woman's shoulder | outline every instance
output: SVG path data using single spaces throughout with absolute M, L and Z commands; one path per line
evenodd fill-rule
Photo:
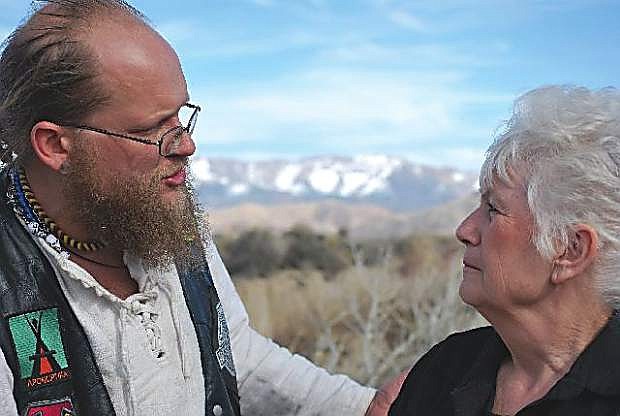
M 400 393 L 390 412 L 391 416 L 409 414 L 409 409 L 440 409 L 449 405 L 450 401 L 446 399 L 454 388 L 458 385 L 477 359 L 488 342 L 497 336 L 495 330 L 489 326 L 452 334 L 442 341 L 435 345 L 416 362 L 404 383 Z
M 491 326 L 484 326 L 465 331 L 452 333 L 447 338 L 436 345 L 437 346 L 442 346 L 442 348 L 446 348 L 474 346 L 474 347 L 482 343 L 486 343 L 489 339 L 497 336 L 495 329 Z
M 486 326 L 452 334 L 442 341 L 433 346 L 427 353 L 422 356 L 414 368 L 421 364 L 428 366 L 432 366 L 437 365 L 445 368 L 446 364 L 453 363 L 458 366 L 470 364 L 480 352 L 481 348 L 491 339 L 497 337 L 497 334 L 491 326 Z

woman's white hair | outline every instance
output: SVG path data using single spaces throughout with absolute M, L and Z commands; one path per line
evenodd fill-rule
M 592 269 L 595 285 L 607 303 L 616 308 L 620 307 L 620 95 L 614 87 L 593 91 L 584 88 L 567 86 L 549 86 L 530 91 L 516 100 L 512 116 L 487 152 L 480 176 L 480 187 L 482 192 L 490 188 L 497 179 L 510 183 L 517 179 L 522 180 L 536 227 L 532 239 L 540 254 L 549 260 L 565 251 L 574 240 L 574 224 L 588 224 L 597 231 L 599 239 L 599 255 Z

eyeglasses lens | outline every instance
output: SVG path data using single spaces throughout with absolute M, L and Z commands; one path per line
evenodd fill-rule
M 186 132 L 191 135 L 193 132 L 196 124 L 198 112 L 195 109 L 185 106 L 180 109 L 178 117 L 179 117 L 180 126 L 169 131 L 162 137 L 161 148 L 160 152 L 164 156 L 168 156 L 176 153 L 181 142 L 182 141 L 183 133 Z

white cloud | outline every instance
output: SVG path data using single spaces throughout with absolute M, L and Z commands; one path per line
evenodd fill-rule
M 373 65 L 379 62 L 383 65 L 394 63 L 406 64 L 410 67 L 427 67 L 434 66 L 440 68 L 452 67 L 465 68 L 478 68 L 505 64 L 506 60 L 505 56 L 510 47 L 508 43 L 500 40 L 491 40 L 479 47 L 484 49 L 484 54 L 463 45 L 434 43 L 425 43 L 398 45 L 385 45 L 374 42 L 360 41 L 354 43 L 341 45 L 331 45 L 318 53 L 318 58 L 328 62 L 338 62 Z
M 254 4 L 263 7 L 271 7 L 276 5 L 285 6 L 290 6 L 294 4 L 287 4 L 287 2 L 280 2 L 277 5 L 277 0 L 248 0 Z M 297 1 L 298 5 L 303 5 L 305 4 L 311 7 L 318 8 L 323 8 L 327 5 L 325 0 L 307 0 L 303 1 Z
M 458 77 L 450 73 L 442 74 L 373 72 L 317 71 L 295 75 L 295 81 L 284 79 L 244 91 L 207 91 L 192 93 L 200 100 L 210 96 L 208 109 L 200 123 L 195 137 L 198 141 L 211 146 L 223 145 L 232 148 L 237 143 L 241 151 L 256 152 L 262 147 L 276 153 L 286 147 L 288 153 L 301 155 L 315 152 L 348 154 L 361 152 L 382 153 L 382 149 L 401 149 L 405 152 L 415 148 L 427 149 L 427 159 L 436 158 L 438 165 L 448 153 L 442 151 L 435 154 L 429 151 L 439 143 L 445 143 L 446 139 L 453 139 L 457 147 L 460 140 L 489 139 L 494 126 L 472 125 L 464 120 L 463 112 L 473 105 L 510 102 L 511 98 L 501 94 L 481 93 L 456 89 Z M 461 154 L 462 163 L 472 165 L 479 162 L 480 158 L 470 153 Z
M 192 99 L 206 106 L 194 136 L 204 153 L 257 159 L 279 155 L 286 157 L 322 153 L 340 154 L 371 153 L 387 153 L 407 155 L 426 164 L 463 166 L 475 171 L 479 168 L 485 150 L 474 147 L 479 143 L 487 144 L 502 114 L 494 115 L 492 109 L 508 110 L 514 95 L 481 90 L 480 76 L 486 69 L 507 66 L 511 61 L 509 43 L 502 39 L 488 39 L 474 44 L 465 38 L 454 41 L 430 43 L 428 33 L 454 32 L 453 21 L 461 22 L 463 1 L 447 0 L 447 5 L 437 6 L 385 0 L 369 16 L 363 9 L 358 16 L 344 16 L 338 7 L 320 0 L 302 0 L 290 3 L 277 0 L 242 0 L 246 4 L 274 8 L 260 12 L 294 15 L 295 27 L 285 24 L 265 30 L 254 28 L 219 31 L 196 19 L 170 21 L 160 26 L 160 31 L 175 44 L 182 59 L 191 65 Z M 224 76 L 221 81 L 209 75 L 210 69 L 221 62 L 223 70 L 238 60 L 230 76 Z M 403 30 L 386 29 L 386 19 L 401 27 L 417 33 L 404 33 L 405 38 L 393 39 L 389 33 L 403 34 Z M 361 16 L 369 21 L 379 16 L 382 25 L 351 25 Z M 443 6 L 446 14 L 433 12 Z M 209 61 L 208 69 L 199 63 Z
M 378 11 L 400 26 L 419 32 L 450 33 L 462 32 L 465 36 L 473 30 L 484 30 L 485 26 L 498 24 L 505 26 L 516 24 L 535 18 L 539 18 L 558 13 L 574 12 L 584 9 L 594 9 L 617 4 L 617 0 L 559 0 L 555 1 L 541 0 L 504 0 L 500 1 L 488 0 L 417 0 L 413 2 L 409 0 L 369 0 L 370 4 L 374 5 Z
M 609 4 L 616 5 L 615 0 L 556 0 L 552 2 L 545 0 L 529 0 L 530 3 L 530 7 L 535 7 L 542 11 L 554 13 L 557 12 L 564 12 L 568 10 L 576 10 L 584 8 L 599 7 L 605 4 Z
M 437 100 L 422 103 L 420 98 L 412 91 L 403 86 L 394 85 L 390 81 L 380 85 L 359 85 L 351 84 L 338 87 L 332 84 L 327 85 L 319 91 L 308 89 L 245 97 L 232 104 L 245 113 L 254 113 L 269 117 L 279 123 L 320 123 L 324 126 L 344 127 L 360 123 L 382 123 L 394 126 L 399 125 L 410 125 L 422 129 L 436 121 L 446 121 L 446 109 L 443 103 Z
M 200 49 L 192 49 L 190 55 L 195 58 L 219 58 L 242 57 L 247 58 L 248 56 L 270 54 L 297 47 L 310 46 L 315 42 L 311 37 L 307 37 L 302 34 L 289 33 L 272 38 L 245 40 L 232 40 L 206 39 L 206 44 Z
M 428 91 L 428 87 L 420 87 L 405 84 L 402 80 L 378 79 L 362 75 L 325 73 L 324 76 L 315 73 L 307 75 L 303 85 L 281 86 L 271 85 L 268 91 L 258 91 L 233 98 L 215 100 L 222 113 L 220 120 L 210 124 L 211 132 L 218 131 L 224 140 L 246 140 L 250 138 L 268 138 L 272 136 L 282 136 L 286 129 L 314 130 L 319 135 L 326 137 L 357 135 L 374 135 L 377 129 L 385 130 L 386 135 L 405 136 L 419 140 L 429 136 L 436 136 L 450 129 L 454 122 L 452 115 L 450 100 L 443 100 L 445 94 L 438 91 Z M 226 114 L 234 115 L 237 120 L 232 120 Z M 211 108 L 210 113 L 219 110 Z
M 183 58 L 203 59 L 232 58 L 241 57 L 245 59 L 258 55 L 269 55 L 280 52 L 295 49 L 307 51 L 319 47 L 324 47 L 332 43 L 332 37 L 322 34 L 302 30 L 294 31 L 284 31 L 272 34 L 248 38 L 240 37 L 236 34 L 216 32 L 209 29 L 208 25 L 192 20 L 175 20 L 162 23 L 157 28 L 173 45 L 180 53 Z
M 177 43 L 189 40 L 194 39 L 199 29 L 198 25 L 194 22 L 190 20 L 170 20 L 164 22 L 156 27 L 159 33 L 173 45 Z
M 250 1 L 256 5 L 263 7 L 271 7 L 271 6 L 275 5 L 275 1 L 273 0 L 252 0 Z
M 479 171 L 484 160 L 486 148 L 478 148 L 464 147 L 455 143 L 455 146 L 450 148 L 424 149 L 420 149 L 414 152 L 409 152 L 405 155 L 408 159 L 425 165 L 457 167 L 461 169 L 477 172 Z
M 394 11 L 389 14 L 389 18 L 395 23 L 401 27 L 419 32 L 425 32 L 429 29 L 427 25 L 419 18 L 411 14 L 404 11 Z

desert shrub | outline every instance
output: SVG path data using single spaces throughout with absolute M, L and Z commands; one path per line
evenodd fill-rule
M 371 241 L 351 243 L 346 231 L 325 237 L 305 227 L 295 227 L 282 236 L 275 236 L 263 230 L 252 230 L 237 237 L 218 239 L 221 250 L 227 253 L 224 259 L 233 276 L 256 276 L 268 274 L 268 277 L 237 280 L 237 286 L 254 326 L 261 332 L 331 371 L 347 374 L 363 383 L 376 386 L 409 367 L 429 348 L 452 332 L 481 325 L 485 322 L 474 310 L 463 304 L 458 295 L 462 252 L 461 244 L 452 237 L 418 235 L 395 241 Z
M 405 239 L 400 240 L 395 244 L 394 253 L 401 261 L 400 274 L 404 276 L 422 275 L 439 271 L 445 275 L 451 266 L 450 261 L 460 252 L 462 245 L 453 237 L 449 236 L 427 235 L 413 235 Z
M 326 272 L 328 276 L 332 276 L 349 266 L 351 261 L 348 249 L 343 241 L 336 236 L 329 238 L 321 234 L 317 234 L 309 228 L 304 226 L 295 226 L 284 234 L 287 247 L 282 260 L 282 267 L 296 269 L 314 269 Z
M 223 243 L 219 248 L 222 258 L 232 276 L 239 277 L 248 277 L 253 276 L 264 277 L 276 271 L 280 266 L 282 259 L 282 253 L 277 244 L 277 239 L 272 232 L 262 229 L 252 229 L 243 232 L 235 239 L 220 237 L 217 241 L 219 245 L 221 239 Z
M 252 321 L 258 330 L 331 371 L 348 374 L 360 382 L 376 386 L 409 367 L 434 344 L 452 332 L 478 326 L 484 322 L 474 310 L 464 305 L 458 296 L 460 257 L 457 252 L 449 258 L 440 259 L 442 263 L 448 263 L 447 271 L 441 272 L 439 267 L 427 267 L 431 271 L 411 279 L 403 279 L 399 272 L 400 260 L 387 254 L 376 266 L 368 267 L 358 261 L 331 280 L 325 279 L 318 271 L 302 270 L 279 272 L 266 279 L 254 279 L 239 281 L 238 288 L 247 308 Z
M 369 267 L 375 266 L 381 264 L 387 256 L 394 252 L 394 248 L 395 242 L 386 240 L 368 240 L 366 241 L 360 241 L 353 244 L 353 250 L 357 261 L 362 263 L 364 266 Z

